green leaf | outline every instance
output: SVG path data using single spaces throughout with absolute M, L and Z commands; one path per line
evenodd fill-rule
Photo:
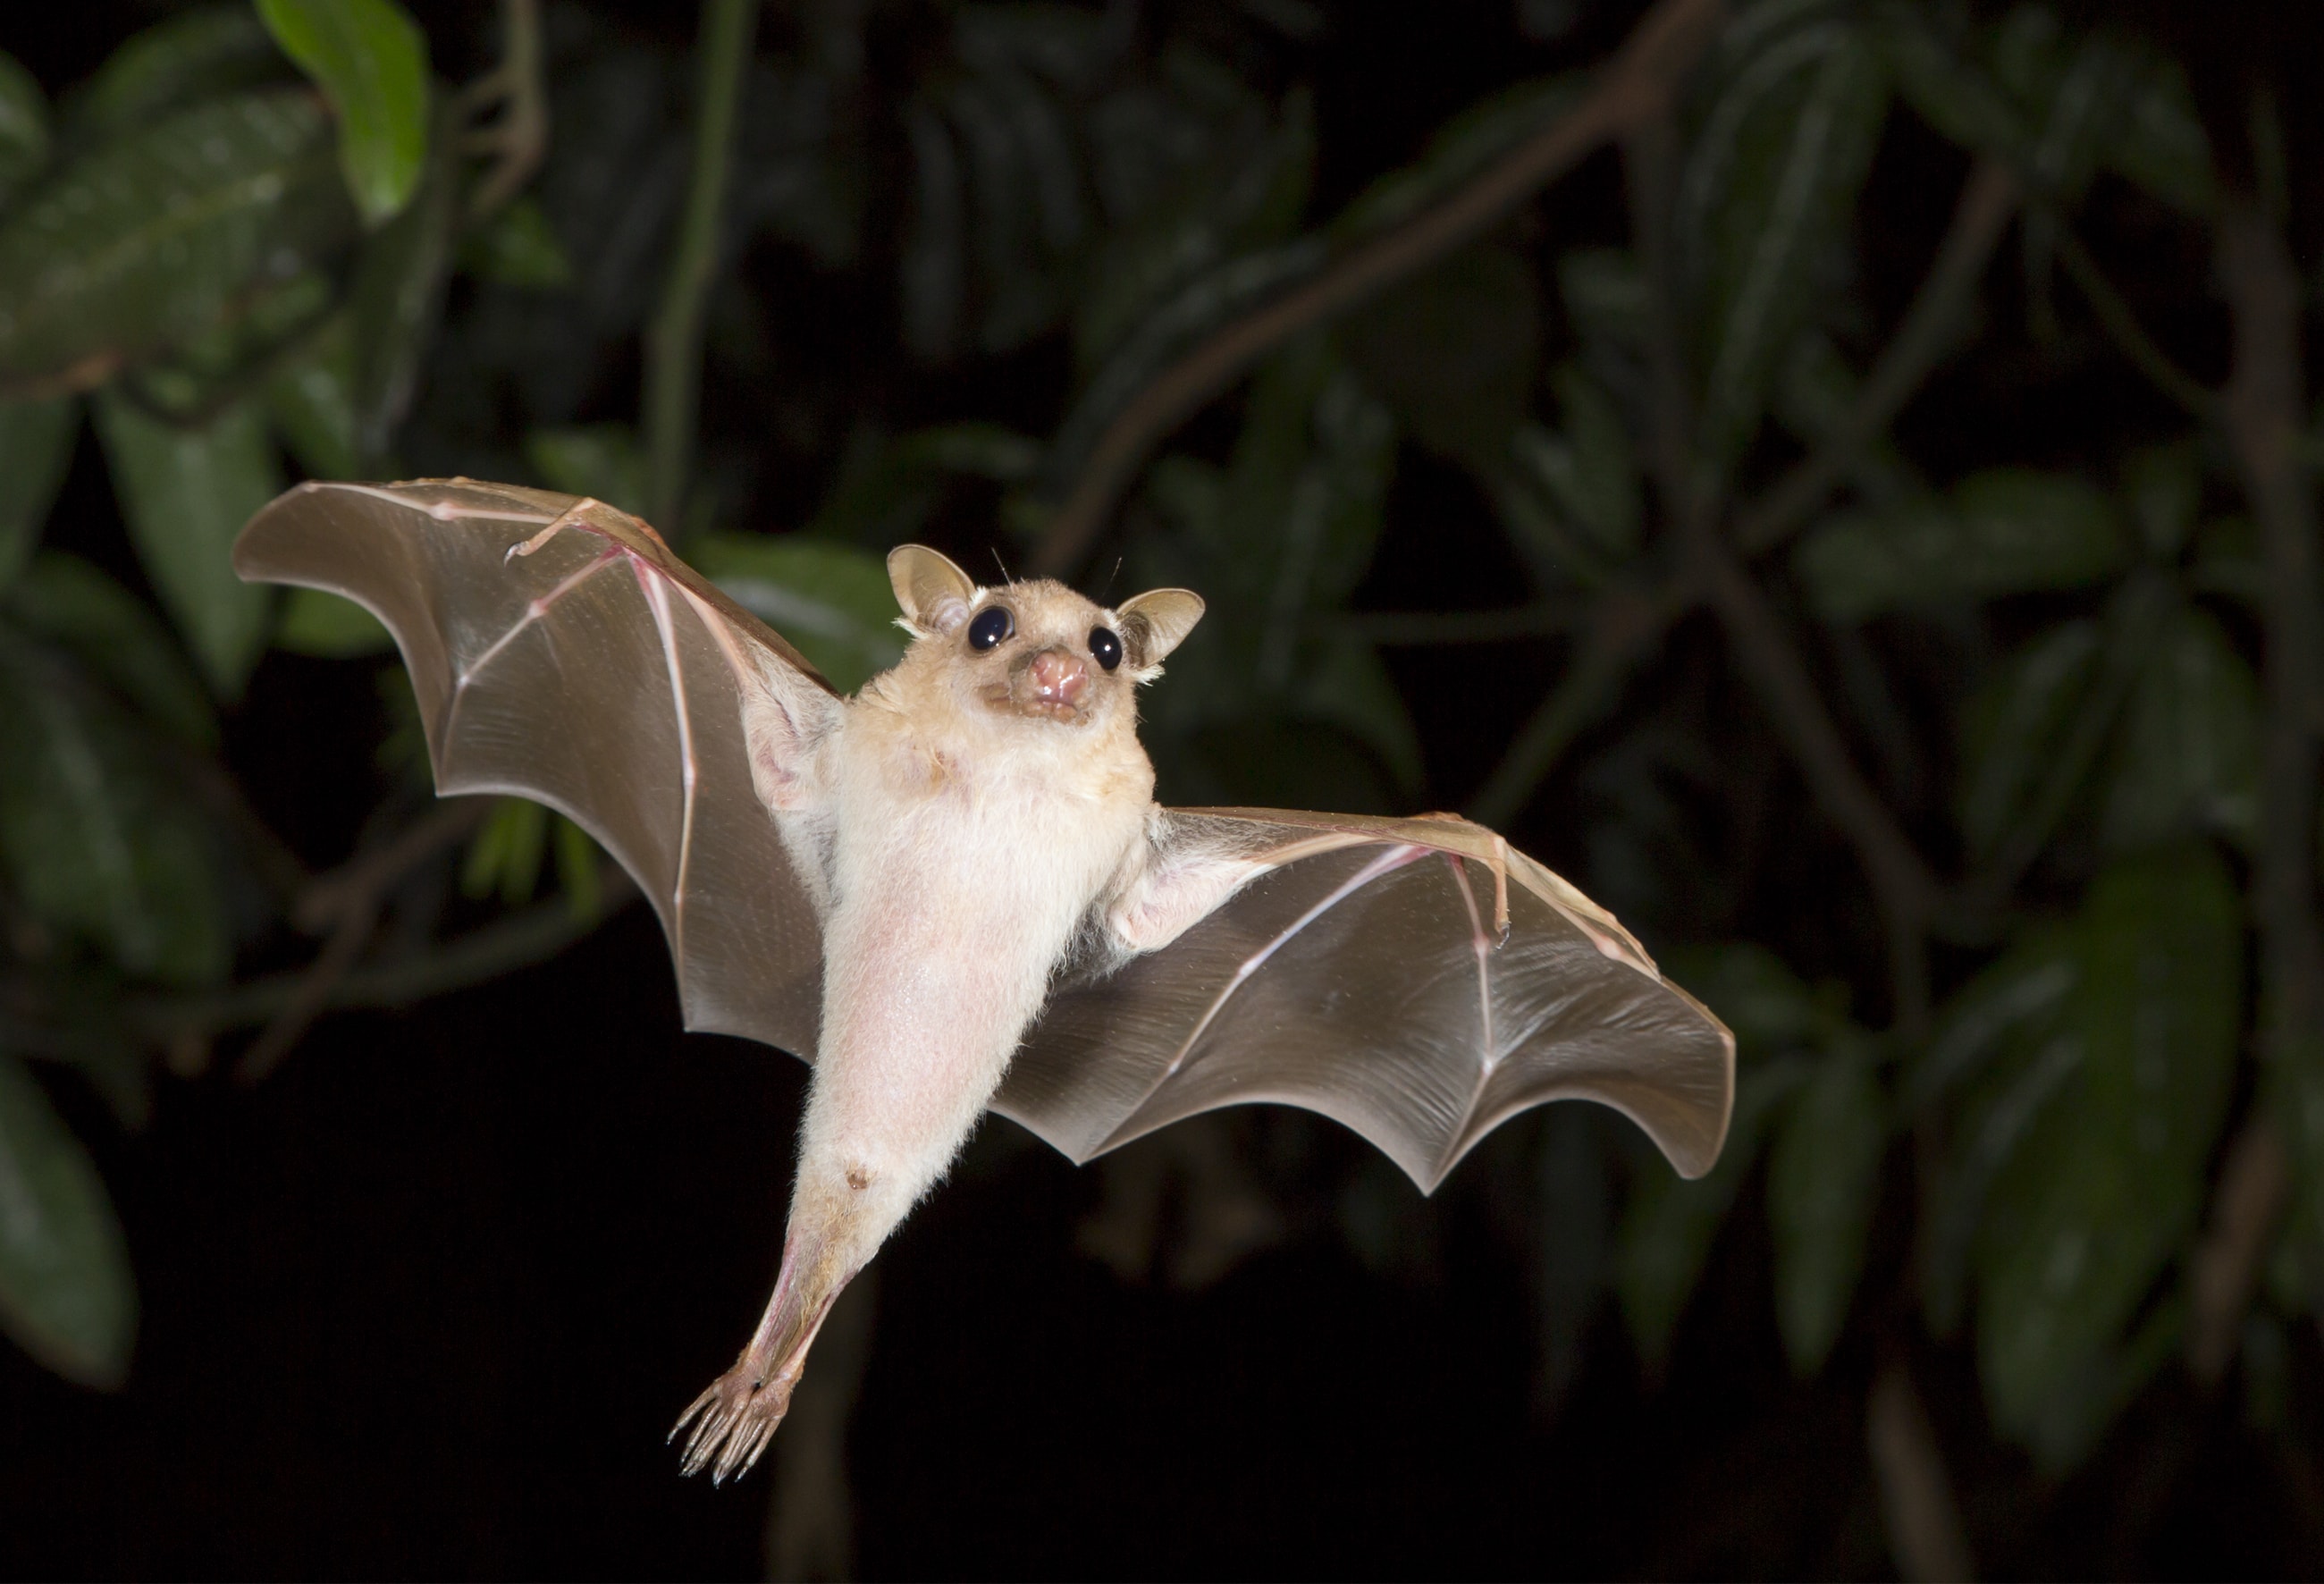
M 2234 883 L 2214 849 L 2192 846 L 2116 863 L 2092 884 L 2081 913 L 2075 1018 L 2085 1054 L 2070 1103 L 2050 1106 L 1996 1183 L 1977 1251 L 1978 1364 L 1995 1423 L 2054 1469 L 2077 1457 L 2121 1396 L 2120 1358 L 2141 1358 L 2150 1337 L 2118 1358 L 2116 1343 L 2163 1270 L 2195 1229 L 2204 1192 L 2205 1169 L 2231 1093 L 2242 1005 L 2243 907 Z
M 1635 254 L 1626 250 L 1610 248 L 1574 248 L 1561 254 L 1556 264 L 1560 293 L 1568 316 L 1585 342 L 1596 341 L 1629 353 L 1643 349 L 1652 337 L 1654 311 L 1651 288 Z
M 1609 394 L 1576 364 L 1567 363 L 1552 373 L 1551 384 L 1560 399 L 1564 431 L 1555 435 L 1530 424 L 1518 428 L 1512 446 L 1521 474 L 1549 498 L 1561 520 L 1574 526 L 1594 550 L 1614 560 L 1625 559 L 1637 546 L 1642 513 L 1641 490 L 1636 458 L 1621 413 Z
M 1722 467 L 1755 431 L 1778 358 L 1815 310 L 1828 285 L 1827 261 L 1840 244 L 1886 117 L 1888 93 L 1886 69 L 1864 29 L 1824 21 L 1781 35 L 1741 64 L 1723 87 L 1697 136 L 1677 194 L 1675 232 L 1687 275 L 1702 291 L 1705 377 L 1702 424 L 1705 453 Z
M 0 589 L 9 585 L 38 541 L 69 465 L 79 428 L 80 405 L 76 398 L 61 396 L 0 406 Z
M 1919 500 L 1885 512 L 1851 512 L 1828 518 L 1809 533 L 1794 556 L 1794 566 L 1817 613 L 1830 622 L 1857 622 L 1888 612 L 2031 591 L 2080 586 L 2102 580 L 2126 566 L 2127 547 L 2115 511 L 2105 495 L 2077 477 L 2027 469 L 1997 468 L 1973 474 L 1956 487 L 1950 502 Z
M 905 640 L 894 624 L 898 612 L 894 594 L 882 558 L 853 548 L 797 536 L 705 535 L 694 546 L 694 563 L 733 598 L 781 632 L 840 690 L 850 693 L 901 658 Z
M 429 70 L 425 35 L 395 0 L 257 0 L 258 14 L 281 48 L 324 92 L 338 119 L 340 161 L 345 180 L 367 227 L 378 227 L 403 209 L 419 187 L 427 152 L 429 127 Z
M 1979 862 L 1991 857 L 2018 825 L 2060 762 L 2057 751 L 2069 732 L 2086 714 L 2101 673 L 2102 629 L 2095 620 L 2071 620 L 2051 627 L 2006 660 L 1969 702 L 1963 716 L 1962 764 L 1958 794 L 1959 820 L 1971 857 Z
M 217 725 L 211 704 L 180 649 L 142 602 L 95 566 L 59 551 L 38 555 L 6 597 L 5 609 L 18 627 L 69 649 L 90 673 L 103 679 L 152 722 L 194 747 L 209 749 L 217 741 Z
M 294 653 L 326 658 L 357 658 L 388 652 L 394 648 L 393 638 L 374 615 L 355 602 L 325 591 L 305 588 L 289 590 L 273 639 L 274 647 Z
M 1774 1245 L 1775 1311 L 1786 1351 L 1794 1372 L 1803 1377 L 1818 1373 L 1840 1332 L 1862 1272 L 1887 1137 L 1886 1108 L 1868 1050 L 1862 1041 L 1842 1041 L 1819 1059 L 1814 1072 L 1787 1108 L 1772 1145 L 1767 1182 L 1768 1205 Z
M 62 127 L 68 143 L 82 149 L 140 132 L 201 101 L 290 78 L 290 69 L 249 5 L 235 3 L 197 6 L 135 33 L 114 51 L 88 81 L 67 98 Z
M 2145 656 L 2124 719 L 2122 736 L 2101 817 L 2101 840 L 2117 851 L 2152 844 L 2186 833 L 2209 833 L 2228 836 L 2248 850 L 2257 837 L 2261 706 L 2258 681 L 2213 617 L 2191 605 L 2181 609 Z
M 591 497 L 634 515 L 644 511 L 646 462 L 632 428 L 620 422 L 558 428 L 536 428 L 524 440 L 525 457 L 550 488 L 570 494 Z
M 2207 217 L 2218 204 L 2218 180 L 2207 135 L 2180 63 L 2150 50 L 2126 47 L 2124 114 L 2111 124 L 2101 146 L 2103 163 L 2153 196 L 2190 216 Z
M 23 1061 L 0 1053 L 0 1328 L 37 1361 L 68 1379 L 100 1390 L 116 1390 L 126 1379 L 137 1324 L 137 1298 L 124 1237 L 100 1175 Z
M 547 845 L 550 810 L 526 798 L 511 797 L 498 799 L 470 844 L 461 874 L 463 894 L 478 900 L 497 893 L 503 903 L 513 907 L 529 900 L 536 889 Z
M 1333 223 L 1330 233 L 1339 244 L 1390 229 L 1442 199 L 1518 144 L 1559 122 L 1584 96 L 1590 84 L 1582 73 L 1568 73 L 1517 83 L 1469 107 L 1436 132 L 1418 160 L 1373 181 Z
M 0 52 L 0 205 L 4 203 L 47 165 L 51 145 L 47 100 L 36 79 L 11 56 Z
M 2202 484 L 2199 447 L 2190 440 L 2142 449 L 2130 456 L 2123 469 L 2123 492 L 2140 542 L 2150 557 L 2163 562 L 2175 559 L 2194 530 L 2200 505 Z
M 351 400 L 357 454 L 366 471 L 396 472 L 390 460 L 392 439 L 417 393 L 423 366 L 440 319 L 458 225 L 459 164 L 449 135 L 426 167 L 425 178 L 410 202 L 364 240 L 347 299 L 352 337 Z M 448 109 L 443 119 L 447 130 L 453 124 Z
M 1530 265 L 1505 247 L 1480 245 L 1464 249 L 1434 268 L 1390 287 L 1350 319 L 1342 332 L 1354 366 L 1422 445 L 1480 472 L 1492 473 L 1507 453 L 1510 436 L 1525 415 L 1536 378 L 1539 314 Z
M 490 223 L 464 238 L 458 250 L 458 267 L 476 279 L 494 284 L 531 290 L 558 290 L 571 285 L 576 277 L 573 265 L 540 202 L 522 195 L 503 207 Z
M 1928 1051 L 1908 1073 L 1902 1110 L 1911 1117 L 1958 1085 L 1966 1091 L 1949 1128 L 1951 1147 L 1936 1164 L 1917 1242 L 1923 1307 L 1935 1334 L 1954 1335 L 1964 1315 L 1970 1262 L 1994 1183 L 2080 1069 L 2086 1045 L 2075 1023 L 2072 999 L 2081 973 L 2077 934 L 2065 926 L 2034 929 L 1954 998 Z
M 0 856 L 18 900 L 31 915 L 62 933 L 93 940 L 130 976 L 186 985 L 216 982 L 228 967 L 229 942 L 211 839 L 177 776 L 157 762 L 127 718 L 52 655 L 0 627 Z
M 363 474 L 356 441 L 354 334 L 347 314 L 340 313 L 311 336 L 299 357 L 277 368 L 268 378 L 263 393 L 267 416 L 285 446 L 311 479 L 354 480 Z
M 149 578 L 218 697 L 236 697 L 265 642 L 270 592 L 236 577 L 230 560 L 232 542 L 244 523 L 283 488 L 278 465 L 261 418 L 249 406 L 233 406 L 201 428 L 184 428 L 152 418 L 115 391 L 97 398 L 97 418 L 129 530 Z
M 1756 1160 L 1760 1139 L 1779 1102 L 1802 1082 L 1810 1070 L 1806 1059 L 1794 1055 L 1762 1064 L 1740 1076 L 1727 1138 L 1717 1165 L 1703 1178 L 1686 1182 L 1655 1165 L 1635 1184 L 1617 1237 L 1614 1285 L 1638 1352 L 1650 1371 L 1660 1371 L 1679 1319 L 1702 1275 L 1715 1238 Z
M 1917 0 L 1894 0 L 1877 8 L 1877 35 L 1901 94 L 1917 115 L 1942 135 L 1975 152 L 2007 156 L 2020 148 L 2027 136 L 2021 113 L 1981 67 L 1969 59 L 1960 39 L 1946 37 L 1931 8 Z
M 323 112 L 308 93 L 292 91 L 252 95 L 198 106 L 105 146 L 52 177 L 0 227 L 0 380 L 91 384 L 122 364 L 192 339 L 220 323 L 254 283 L 293 276 L 346 238 L 353 218 L 330 170 Z

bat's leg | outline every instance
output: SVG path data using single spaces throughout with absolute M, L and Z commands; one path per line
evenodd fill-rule
M 804 1368 L 807 1354 L 839 1293 L 855 1274 L 826 1239 L 795 1226 L 788 1235 L 776 1286 L 759 1327 L 733 1366 L 709 1386 L 686 1410 L 669 1433 L 672 1440 L 693 1425 L 682 1459 L 682 1471 L 689 1476 L 709 1469 L 716 1484 L 750 1469 L 783 1419 Z

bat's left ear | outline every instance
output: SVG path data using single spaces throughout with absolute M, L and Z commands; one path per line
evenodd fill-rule
M 909 543 L 891 550 L 887 563 L 893 590 L 906 618 L 916 627 L 927 631 L 951 634 L 966 620 L 976 594 L 976 585 L 959 566 L 936 550 Z
M 1204 613 L 1205 604 L 1200 596 L 1185 589 L 1166 588 L 1140 594 L 1116 608 L 1135 664 L 1141 668 L 1157 664 L 1185 639 Z

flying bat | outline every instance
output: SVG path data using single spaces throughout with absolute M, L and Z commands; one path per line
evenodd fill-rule
M 982 587 L 936 550 L 906 545 L 888 559 L 909 645 L 898 666 L 843 697 L 788 643 L 678 559 L 647 524 L 593 500 L 461 479 L 391 484 L 302 483 L 255 515 L 234 549 L 240 576 L 333 591 L 370 608 L 395 636 L 418 696 L 439 794 L 518 794 L 557 808 L 584 827 L 637 879 L 668 935 L 687 1027 L 759 1039 L 813 1063 L 782 1262 L 766 1313 L 738 1360 L 678 1420 L 686 1472 L 747 1470 L 777 1429 L 832 1301 L 941 1175 L 985 1110 L 999 1111 L 1081 1163 L 1182 1118 L 1226 1105 L 1280 1101 L 1317 1110 L 1355 1129 L 1429 1192 L 1488 1131 L 1523 1109 L 1565 1097 L 1601 1101 L 1634 1119 L 1683 1175 L 1702 1174 L 1720 1152 L 1733 1097 L 1733 1038 L 1715 1017 L 1667 981 L 1614 916 L 1491 832 L 1464 820 L 1157 806 L 1133 699 L 1203 615 L 1197 594 L 1162 588 L 1105 608 L 1052 581 Z

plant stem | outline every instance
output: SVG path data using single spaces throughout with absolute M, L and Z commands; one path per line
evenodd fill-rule
M 2103 329 L 2137 369 L 2162 392 L 2199 422 L 2209 424 L 2220 420 L 2219 401 L 2214 393 L 2179 367 L 2145 332 L 2128 306 L 2070 227 L 2061 219 L 2056 228 L 2056 247 L 2059 260 L 2089 303 Z
M 1085 557 L 1117 500 L 1157 442 L 1215 396 L 1251 364 L 1296 333 L 1356 305 L 1388 285 L 1442 259 L 1482 234 L 1543 186 L 1563 175 L 1600 145 L 1664 109 L 1725 14 L 1722 0 L 1662 0 L 1638 24 L 1595 88 L 1568 114 L 1493 163 L 1441 203 L 1360 247 L 1296 290 L 1220 329 L 1156 379 L 1109 424 L 1028 561 L 1036 576 L 1067 574 Z
M 699 45 L 696 135 L 688 185 L 663 296 L 646 336 L 646 370 L 642 403 L 649 469 L 649 518 L 670 539 L 678 534 L 696 433 L 705 320 L 720 249 L 722 212 L 733 152 L 744 75 L 751 59 L 759 0 L 704 0 Z
M 2265 1050 L 2286 1062 L 2315 1045 L 2324 1030 L 2324 929 L 2319 929 L 2314 889 L 2314 831 L 2318 804 L 2317 730 L 2319 686 L 2324 686 L 2324 603 L 2319 603 L 2316 506 L 2302 453 L 2304 393 L 2299 278 L 2282 237 L 2255 209 L 2238 207 L 2222 218 L 2219 234 L 2219 276 L 2233 318 L 2233 368 L 2218 410 L 2241 470 L 2259 535 L 2266 586 L 2263 612 L 2265 713 L 2262 752 L 2260 839 L 2253 886 L 2264 962 Z

